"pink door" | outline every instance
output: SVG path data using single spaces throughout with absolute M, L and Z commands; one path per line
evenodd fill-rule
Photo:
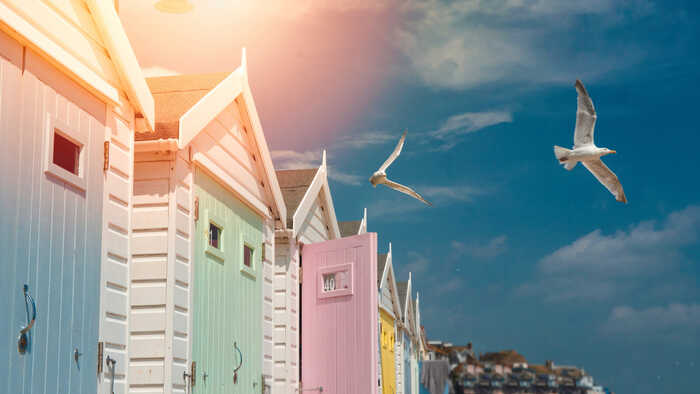
M 378 385 L 377 366 L 377 298 L 376 277 L 377 233 L 367 233 L 360 235 L 303 246 L 302 254 L 303 280 L 302 286 L 301 329 L 301 370 L 303 391 L 312 393 L 321 391 L 325 394 L 376 394 Z

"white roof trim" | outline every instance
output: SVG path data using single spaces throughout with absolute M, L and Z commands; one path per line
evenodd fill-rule
M 398 298 L 398 292 L 396 284 L 396 276 L 393 268 L 392 257 L 392 250 L 391 243 L 389 243 L 389 250 L 387 256 L 387 260 L 382 275 L 382 279 L 380 283 L 380 288 L 382 288 L 388 279 L 389 272 L 391 272 L 391 276 L 392 280 L 390 282 L 392 297 L 392 302 L 394 311 L 394 315 L 397 321 L 402 321 L 403 315 L 401 309 L 400 302 Z
M 367 232 L 367 208 L 365 207 L 363 211 L 363 218 L 361 222 L 360 227 L 358 230 L 358 236 Z
M 262 166 L 277 215 L 282 224 L 282 229 L 286 228 L 286 209 L 269 151 L 248 82 L 246 53 L 243 49 L 241 66 L 230 74 L 180 117 L 179 124 L 179 138 L 178 145 L 182 150 L 205 128 L 205 126 L 230 104 L 240 97 L 247 117 L 247 121 L 253 134 L 261 158 Z
M 118 89 L 113 86 L 60 46 L 4 4 L 0 2 L 0 20 L 14 32 L 8 32 L 13 36 L 19 35 L 23 40 L 31 46 L 37 49 L 51 59 L 66 72 L 73 75 L 81 84 L 100 98 L 113 105 L 119 105 L 120 102 Z
M 141 113 L 151 131 L 155 129 L 155 108 L 154 99 L 144 77 L 132 47 L 122 25 L 113 2 L 100 0 L 87 0 L 87 4 L 100 32 L 111 59 L 115 66 L 128 98 L 137 111 Z
M 322 164 L 318 169 L 311 183 L 305 193 L 293 216 L 293 223 L 294 237 L 298 234 L 300 227 L 305 221 L 309 214 L 311 214 L 311 208 L 316 198 L 322 193 L 326 206 L 326 221 L 328 222 L 330 230 L 330 239 L 336 239 L 341 238 L 340 231 L 336 216 L 332 198 L 330 191 L 327 174 L 328 170 L 326 162 L 326 153 L 324 149 L 322 159 Z

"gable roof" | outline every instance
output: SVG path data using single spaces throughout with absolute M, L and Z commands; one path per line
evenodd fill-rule
M 21 41 L 26 43 L 46 57 L 71 78 L 106 102 L 118 106 L 123 105 L 119 89 L 123 89 L 135 112 L 142 115 L 148 128 L 152 130 L 154 117 L 153 99 L 146 85 L 142 72 L 130 43 L 112 1 L 86 0 L 82 7 L 87 7 L 91 20 L 86 18 L 79 21 L 74 25 L 67 23 L 59 13 L 51 11 L 43 4 L 33 1 L 24 1 L 12 2 L 11 6 L 0 1 L 0 19 L 7 28 L 1 28 Z M 92 54 L 86 54 L 81 52 L 89 40 L 96 39 L 85 37 L 85 42 L 78 44 L 80 35 L 85 35 L 83 24 L 93 24 L 102 39 L 99 43 L 114 67 L 120 86 L 113 86 L 114 82 L 109 82 L 86 61 Z
M 248 125 L 259 154 L 261 171 L 265 176 L 269 189 L 265 187 L 274 203 L 273 213 L 277 215 L 283 228 L 286 228 L 286 219 L 287 211 L 274 169 L 268 147 L 257 112 L 248 81 L 246 53 L 244 48 L 242 52 L 242 63 L 234 72 L 223 74 L 210 74 L 152 78 L 150 82 L 153 89 L 164 95 L 159 98 L 159 114 L 164 117 L 161 123 L 160 134 L 156 130 L 154 139 L 177 139 L 178 149 L 183 149 L 217 116 L 234 101 L 238 103 L 243 124 Z M 141 141 L 149 136 L 139 136 Z
M 408 281 L 404 281 L 402 282 L 398 282 L 396 283 L 398 294 L 399 302 L 402 307 L 406 305 L 406 300 L 408 288 Z
M 184 75 L 154 77 L 145 79 L 154 98 L 155 106 L 155 128 L 153 132 L 136 132 L 135 141 L 155 140 L 172 138 L 178 140 L 180 133 L 179 121 L 181 117 L 210 91 L 231 73 L 214 73 L 212 74 Z
M 361 219 L 356 221 L 347 221 L 339 222 L 339 226 L 340 232 L 342 237 L 357 235 L 359 232 L 362 223 Z
M 318 172 L 319 168 L 312 169 L 303 169 L 281 170 L 277 170 L 276 173 L 282 194 L 287 210 L 286 224 L 288 228 L 293 228 L 293 218 L 295 213 L 313 180 Z
M 341 237 L 340 231 L 329 186 L 327 172 L 326 153 L 324 149 L 322 156 L 322 165 L 316 169 L 284 170 L 277 171 L 277 177 L 282 177 L 280 189 L 285 188 L 287 197 L 283 196 L 287 209 L 286 226 L 294 231 L 292 236 L 296 237 L 307 217 L 312 211 L 313 204 L 317 197 L 321 197 L 325 206 L 325 212 L 330 239 L 336 239 Z

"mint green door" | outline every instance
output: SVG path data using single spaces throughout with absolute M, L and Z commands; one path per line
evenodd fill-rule
M 193 393 L 251 393 L 260 392 L 262 372 L 262 268 L 261 264 L 262 230 L 262 219 L 198 167 L 195 172 L 194 192 L 199 204 L 199 214 L 196 224 L 195 241 L 192 361 L 196 363 Z M 238 377 L 234 383 L 235 372 Z

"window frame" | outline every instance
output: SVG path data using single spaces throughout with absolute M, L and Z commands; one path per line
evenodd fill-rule
M 353 271 L 354 267 L 354 263 L 344 263 L 346 264 L 341 264 L 323 267 L 320 267 L 317 272 L 317 297 L 321 299 L 333 297 L 350 296 L 354 295 L 354 275 Z M 336 286 L 336 290 L 324 291 L 324 275 L 335 274 Z M 339 288 L 338 278 L 337 274 L 343 272 L 347 275 L 346 282 L 349 286 L 346 288 Z
M 251 279 L 256 280 L 257 278 L 258 265 L 257 260 L 260 250 L 260 249 L 254 245 L 263 245 L 260 241 L 247 234 L 244 228 L 240 228 L 239 242 L 240 248 L 240 272 L 250 277 Z M 251 266 L 249 267 L 245 265 L 245 247 L 248 246 L 251 250 Z
M 86 166 L 88 162 L 86 158 L 89 145 L 89 136 L 78 127 L 74 127 L 57 118 L 48 112 L 45 117 L 44 160 L 44 173 L 48 176 L 52 176 L 85 192 L 87 190 L 86 171 Z M 54 163 L 54 142 L 56 133 L 78 146 L 79 150 L 78 165 L 78 173 L 77 175 Z
M 225 231 L 226 233 L 225 219 L 208 209 L 204 210 L 205 235 L 205 249 L 204 247 L 205 254 L 208 254 L 217 259 L 223 263 L 225 262 L 225 254 L 226 250 L 225 239 L 226 238 Z M 209 226 L 212 224 L 220 229 L 219 234 L 219 246 L 217 249 L 210 244 Z

